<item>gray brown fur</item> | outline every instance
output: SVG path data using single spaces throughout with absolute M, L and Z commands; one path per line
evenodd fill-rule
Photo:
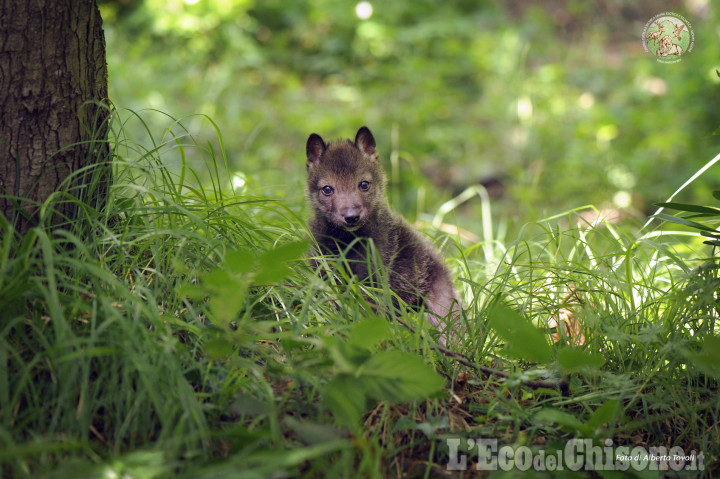
M 431 323 L 436 325 L 451 312 L 459 311 L 459 302 L 448 271 L 438 253 L 428 240 L 410 226 L 406 220 L 391 210 L 385 196 L 385 177 L 379 163 L 374 139 L 368 127 L 361 127 L 354 142 L 347 140 L 326 144 L 319 135 L 311 134 L 307 142 L 307 193 L 312 209 L 310 229 L 323 254 L 339 257 L 344 252 L 353 274 L 363 281 L 374 272 L 368 271 L 367 238 L 372 241 L 387 271 L 390 288 L 409 305 L 416 306 L 424 304 L 431 313 Z

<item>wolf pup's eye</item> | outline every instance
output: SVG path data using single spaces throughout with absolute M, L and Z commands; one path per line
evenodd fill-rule
M 359 184 L 360 191 L 361 190 L 365 191 L 369 190 L 370 186 L 370 183 L 367 181 L 361 181 Z
M 329 196 L 333 194 L 334 190 L 331 186 L 327 185 L 321 188 L 321 192 L 326 196 Z

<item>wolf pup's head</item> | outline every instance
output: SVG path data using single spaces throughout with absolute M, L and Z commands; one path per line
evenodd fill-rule
M 374 137 L 368 128 L 363 126 L 358 130 L 354 142 L 347 140 L 326 144 L 320 136 L 314 133 L 308 138 L 306 147 L 308 179 L 308 195 L 314 211 L 322 215 L 331 223 L 348 231 L 354 231 L 364 226 L 384 200 L 385 178 L 379 165 Z

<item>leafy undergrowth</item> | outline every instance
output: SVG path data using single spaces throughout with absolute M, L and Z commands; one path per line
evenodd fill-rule
M 718 472 L 720 421 L 717 260 L 690 233 L 623 233 L 610 224 L 582 225 L 578 211 L 526 227 L 514 241 L 461 244 L 438 234 L 462 287 L 466 309 L 444 347 L 423 312 L 396 306 L 386 285 L 373 288 L 337 273 L 321 276 L 306 261 L 311 249 L 303 220 L 273 200 L 235 195 L 221 172 L 224 161 L 209 144 L 204 148 L 214 188 L 204 190 L 184 160 L 187 148 L 201 149 L 189 135 L 169 135 L 147 150 L 117 136 L 114 163 L 115 180 L 101 211 L 78 198 L 73 189 L 46 202 L 42 223 L 21 236 L 5 220 L 0 226 L 0 461 L 3 477 L 135 477 L 484 477 L 490 473 L 476 468 L 486 444 L 514 452 L 497 466 L 508 475 L 554 477 L 561 472 L 544 457 L 562 457 L 564 475 L 584 477 L 586 465 L 628 469 L 593 473 L 606 477 L 658 476 L 651 466 L 628 466 L 615 456 L 663 448 L 697 456 L 681 464 L 664 462 L 672 474 L 709 477 Z M 55 206 L 68 200 L 78 206 L 78 219 L 56 225 Z M 179 158 L 172 172 L 159 158 Z

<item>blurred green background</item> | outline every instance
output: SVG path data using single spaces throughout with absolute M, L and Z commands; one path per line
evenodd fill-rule
M 641 221 L 655 202 L 663 200 L 720 151 L 720 136 L 711 135 L 720 125 L 720 20 L 717 7 L 708 0 L 664 1 L 600 1 L 560 0 L 544 2 L 430 1 L 367 2 L 319 0 L 117 0 L 100 2 L 107 42 L 111 99 L 124 119 L 137 111 L 153 135 L 160 135 L 177 117 L 192 135 L 218 152 L 221 145 L 211 120 L 218 126 L 237 193 L 268 196 L 304 215 L 305 140 L 313 131 L 328 139 L 352 137 L 362 124 L 371 127 L 390 178 L 391 204 L 411 220 L 430 218 L 441 204 L 475 183 L 489 187 L 494 219 L 514 226 L 589 203 Z M 641 37 L 646 22 L 665 10 L 681 14 L 693 25 L 694 48 L 675 64 L 661 63 L 643 48 Z M 478 234 L 480 227 L 480 200 L 476 197 L 451 213 L 448 220 Z M 708 203 L 711 190 L 720 188 L 720 176 L 713 169 L 678 199 Z M 150 142 L 139 120 L 127 122 L 124 129 L 138 143 Z M 194 168 L 204 171 L 199 152 L 189 157 Z M 163 157 L 166 162 L 179 161 L 172 153 Z

